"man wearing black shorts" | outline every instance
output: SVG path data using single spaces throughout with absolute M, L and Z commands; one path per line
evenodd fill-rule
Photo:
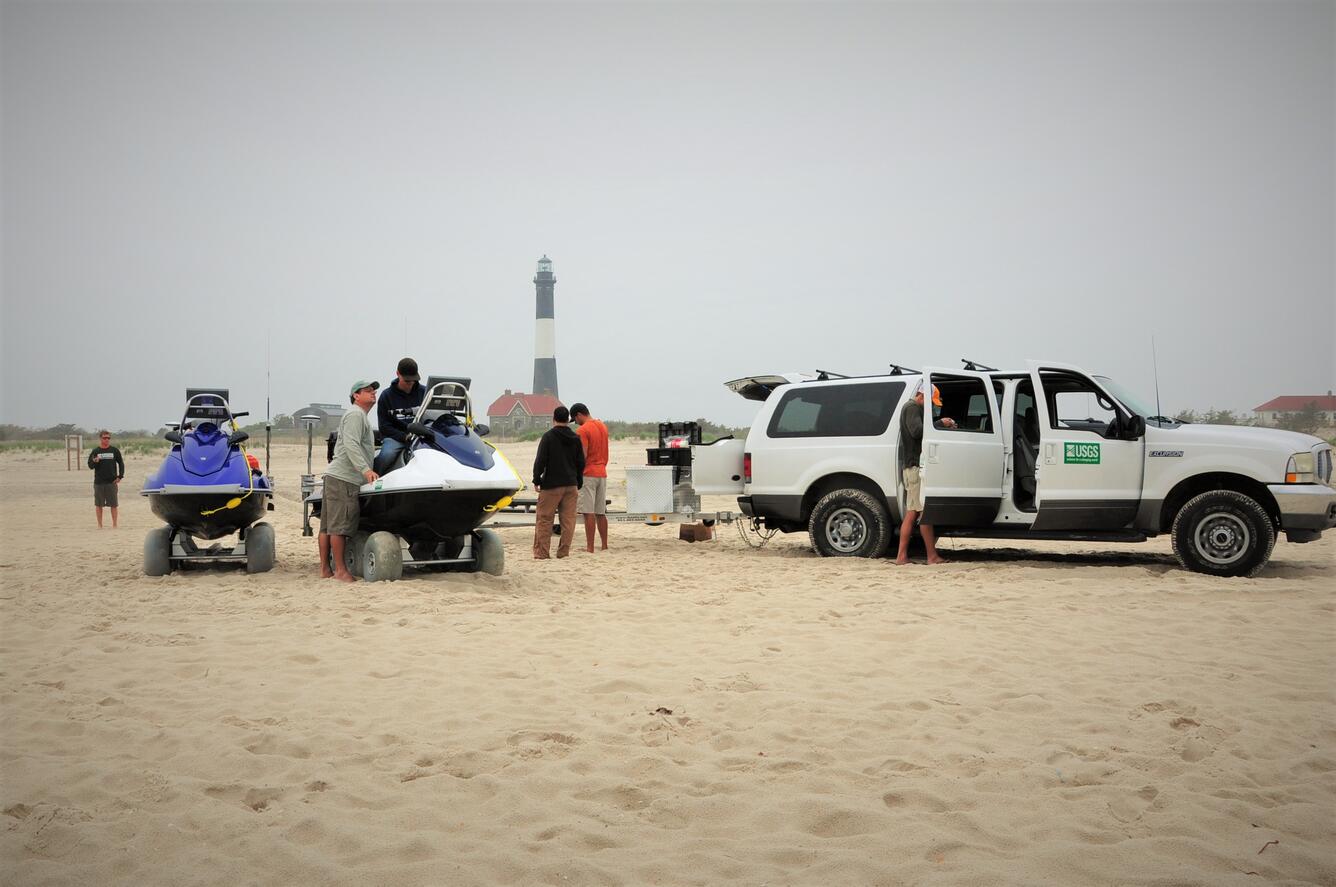
M 110 508 L 113 529 L 118 527 L 118 486 L 125 473 L 125 464 L 121 453 L 118 448 L 110 445 L 110 432 L 102 429 L 99 433 L 99 446 L 91 450 L 87 461 L 88 467 L 94 471 L 93 483 L 96 514 L 98 529 L 103 528 L 103 507 Z

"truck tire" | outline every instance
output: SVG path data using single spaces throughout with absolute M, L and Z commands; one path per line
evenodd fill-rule
M 275 560 L 275 533 L 273 527 L 267 523 L 261 522 L 253 525 L 246 532 L 246 572 L 254 574 L 272 570 Z
M 1270 517 L 1259 503 L 1245 494 L 1230 490 L 1212 490 L 1200 494 L 1188 501 L 1175 516 L 1171 532 L 1173 551 L 1182 565 L 1190 570 L 1210 575 L 1230 577 L 1255 575 L 1267 563 L 1275 542 L 1275 529 Z
M 362 577 L 369 582 L 398 580 L 402 575 L 403 570 L 402 551 L 399 537 L 389 532 L 379 531 L 367 537 L 362 553 Z
M 145 538 L 143 554 L 143 571 L 146 576 L 159 576 L 168 575 L 171 571 L 171 564 L 170 560 L 171 550 L 172 531 L 170 527 L 164 526 L 149 531 Z
M 892 535 L 889 518 L 885 505 L 863 490 L 852 488 L 834 490 L 821 498 L 812 512 L 808 528 L 813 546 L 820 555 L 830 557 L 880 557 L 885 553 Z

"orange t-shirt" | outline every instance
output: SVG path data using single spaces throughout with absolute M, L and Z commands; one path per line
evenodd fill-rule
M 606 425 L 599 420 L 591 418 L 576 429 L 584 447 L 586 464 L 583 474 L 587 477 L 607 477 L 607 466 L 609 450 L 609 437 Z

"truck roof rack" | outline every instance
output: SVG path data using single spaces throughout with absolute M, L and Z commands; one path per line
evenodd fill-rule
M 994 372 L 998 371 L 996 367 L 989 366 L 967 359 L 961 358 L 965 370 L 975 372 Z
M 818 369 L 816 370 L 817 376 L 816 381 L 825 381 L 834 378 L 845 379 L 850 378 L 848 375 L 825 370 Z
M 919 370 L 908 368 L 892 362 L 889 366 L 890 371 L 888 375 L 911 375 L 920 373 Z

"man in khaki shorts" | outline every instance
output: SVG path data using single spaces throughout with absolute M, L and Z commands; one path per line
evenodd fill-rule
M 344 558 L 347 539 L 357 531 L 360 515 L 359 492 L 362 482 L 371 483 L 379 477 L 372 467 L 375 455 L 374 438 L 366 414 L 375 406 L 378 381 L 357 380 L 350 389 L 350 401 L 356 408 L 347 411 L 340 423 L 333 457 L 324 474 L 321 508 L 321 530 L 318 537 L 318 543 L 322 577 L 352 582 L 356 579 L 348 570 Z M 332 554 L 333 570 L 329 569 Z
M 902 565 L 909 563 L 908 549 L 914 526 L 923 508 L 921 489 L 921 456 L 923 435 L 924 397 L 924 384 L 921 379 L 911 401 L 902 408 L 900 426 L 902 447 L 904 451 L 905 463 L 903 478 L 906 494 L 906 512 L 900 528 L 898 552 L 895 564 Z M 931 526 L 927 524 L 918 524 L 925 543 L 928 564 L 938 564 L 944 562 L 935 545 L 935 535 Z M 939 389 L 934 385 L 931 390 L 935 416 L 942 405 Z M 956 423 L 950 417 L 939 419 L 941 427 L 954 428 Z
M 577 512 L 583 515 L 586 534 L 586 551 L 595 552 L 594 542 L 596 528 L 601 541 L 601 549 L 608 550 L 608 523 L 606 507 L 607 469 L 609 446 L 608 430 L 605 424 L 591 416 L 588 407 L 582 403 L 576 403 L 571 408 L 571 418 L 575 423 L 585 454 L 584 483 L 580 490 L 577 502 Z

